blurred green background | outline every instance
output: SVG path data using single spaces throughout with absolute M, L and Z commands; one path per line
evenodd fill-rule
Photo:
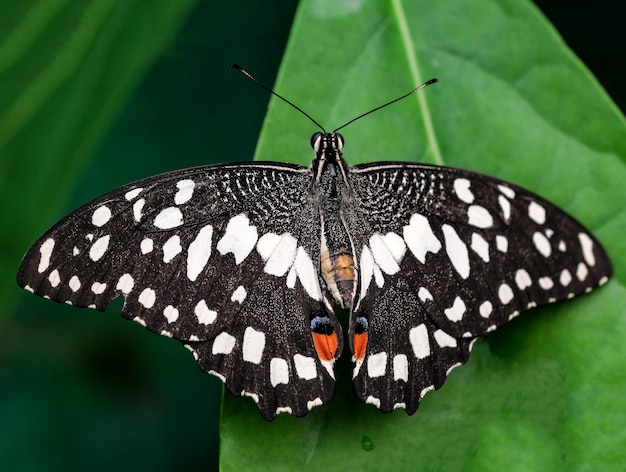
M 100 68 L 94 82 L 119 79 L 120 88 L 111 99 L 102 100 L 97 85 L 83 95 L 98 98 L 108 113 L 93 112 L 94 124 L 107 130 L 102 137 L 88 126 L 92 116 L 80 117 L 87 122 L 70 123 L 72 110 L 81 106 L 52 97 L 54 107 L 67 107 L 68 122 L 44 122 L 61 137 L 65 126 L 85 125 L 85 142 L 62 173 L 47 168 L 45 163 L 24 161 L 30 154 L 0 136 L 0 210 L 1 222 L 0 259 L 3 271 L 13 274 L 24 251 L 49 225 L 81 203 L 132 180 L 170 170 L 218 162 L 251 160 L 269 97 L 227 67 L 230 62 L 239 62 L 270 86 L 277 72 L 297 3 L 277 0 L 262 2 L 247 0 L 229 4 L 206 1 L 182 3 L 169 17 L 155 18 L 154 27 L 132 37 L 115 37 L 115 31 L 101 25 L 89 50 L 82 52 L 82 63 L 97 61 L 114 66 Z M 69 308 L 34 297 L 18 289 L 12 278 L 3 279 L 0 336 L 0 470 L 124 470 L 217 469 L 219 440 L 218 423 L 221 393 L 221 382 L 200 372 L 187 351 L 174 341 L 154 335 L 132 323 L 121 322 L 118 306 L 110 307 L 107 314 Z M 536 2 L 623 110 L 626 106 L 624 50 L 626 10 L 616 2 L 606 0 L 594 2 L 537 1 Z M 20 77 L 16 77 L 1 40 L 13 30 L 10 20 L 36 25 L 45 15 L 29 15 L 29 8 L 58 8 L 58 13 L 50 17 L 51 25 L 40 26 L 51 49 L 65 41 L 53 32 L 54 22 L 65 21 L 69 27 L 89 17 L 85 12 L 90 2 L 39 1 L 24 2 L 20 11 L 6 4 L 0 7 L 0 116 L 14 94 L 19 94 Z M 145 54 L 143 69 L 130 72 L 112 58 L 100 57 L 99 42 L 108 36 L 118 40 L 123 53 Z M 43 157 L 74 145 L 34 135 L 23 144 L 30 151 L 38 148 Z M 100 1 L 111 23 L 132 16 L 117 3 Z M 157 3 L 129 2 L 135 15 L 153 15 Z M 62 206 L 49 204 L 50 178 L 64 197 Z M 18 179 L 29 171 L 37 184 L 27 188 Z M 46 58 L 29 58 L 35 69 Z M 45 109 L 40 119 L 56 115 Z M 141 51 L 144 42 L 155 50 Z

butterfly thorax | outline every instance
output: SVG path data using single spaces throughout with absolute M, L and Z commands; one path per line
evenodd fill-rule
M 326 286 L 332 297 L 342 308 L 348 309 L 352 308 L 357 282 L 357 271 L 355 262 L 353 242 L 350 237 L 344 217 L 345 206 L 349 205 L 351 190 L 348 178 L 348 166 L 342 158 L 341 149 L 343 145 L 343 137 L 337 133 L 315 133 L 312 138 L 311 143 L 316 152 L 316 158 L 313 164 L 314 173 L 313 184 L 319 199 L 319 206 L 321 225 L 320 264 L 322 276 Z

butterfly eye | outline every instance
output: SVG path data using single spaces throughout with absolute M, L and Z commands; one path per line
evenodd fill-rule
M 344 139 L 342 135 L 338 133 L 336 133 L 337 149 L 341 151 L 344 145 Z
M 313 149 L 317 152 L 319 151 L 319 147 L 321 140 L 322 134 L 321 132 L 317 132 L 312 135 L 311 140 L 311 145 Z

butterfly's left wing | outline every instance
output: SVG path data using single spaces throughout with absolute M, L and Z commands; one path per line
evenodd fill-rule
M 347 207 L 346 220 L 355 245 L 359 271 L 359 282 L 349 335 L 356 363 L 354 384 L 358 396 L 386 412 L 399 407 L 413 414 L 426 392 L 441 387 L 451 369 L 467 360 L 473 339 L 497 328 L 527 309 L 582 294 L 604 283 L 611 274 L 611 265 L 607 255 L 592 234 L 566 213 L 531 192 L 500 180 L 473 172 L 439 166 L 381 163 L 358 166 L 351 169 L 353 200 Z
M 285 164 L 250 163 L 242 165 L 205 166 L 152 177 L 115 190 L 83 206 L 56 224 L 26 253 L 18 273 L 18 284 L 39 295 L 60 302 L 103 310 L 114 298 L 125 296 L 123 315 L 157 333 L 177 339 L 189 347 L 201 368 L 221 378 L 232 394 L 252 396 L 266 420 L 284 411 L 303 417 L 312 407 L 329 401 L 335 391 L 332 364 L 341 351 L 341 329 L 324 298 L 319 282 L 319 213 L 309 191 L 311 172 L 303 167 Z

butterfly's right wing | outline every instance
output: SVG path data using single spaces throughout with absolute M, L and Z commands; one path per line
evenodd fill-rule
M 252 163 L 245 165 L 209 166 L 173 172 L 139 181 L 109 193 L 83 206 L 52 227 L 25 255 L 18 273 L 18 284 L 39 295 L 60 302 L 103 310 L 114 299 L 123 294 L 125 303 L 122 314 L 156 332 L 179 340 L 189 347 L 201 368 L 220 377 L 233 394 L 252 396 L 267 420 L 284 411 L 302 417 L 314 406 L 330 401 L 334 393 L 333 360 L 341 354 L 342 333 L 318 282 L 320 217 L 310 193 L 310 170 L 296 165 Z M 331 343 L 320 343 L 320 336 Z M 315 349 L 326 344 L 330 349 Z

